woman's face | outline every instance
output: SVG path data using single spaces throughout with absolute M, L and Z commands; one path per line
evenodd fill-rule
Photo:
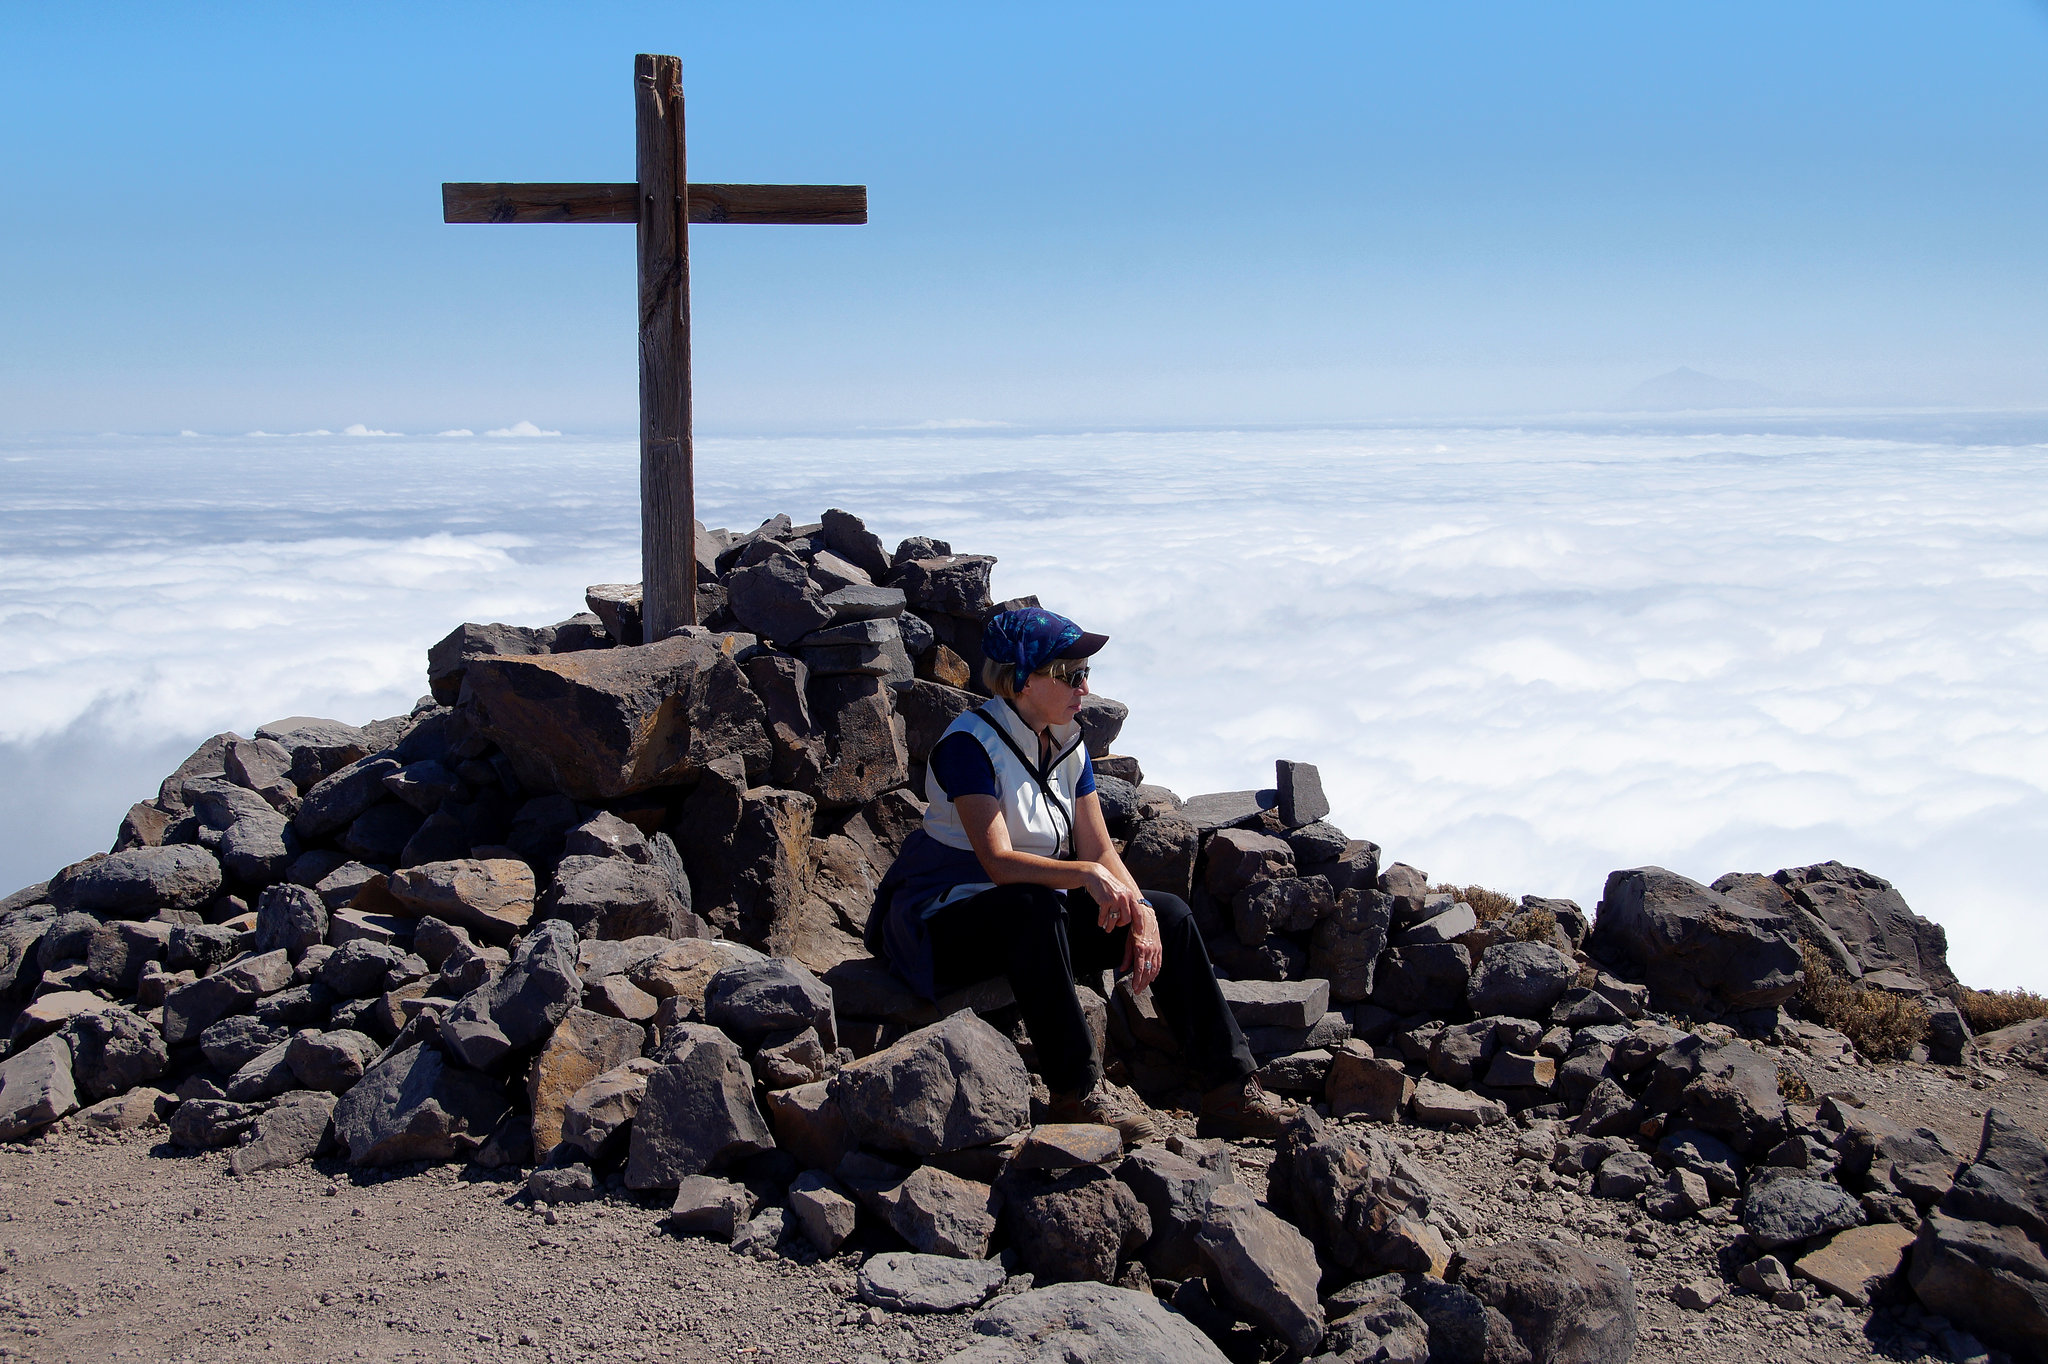
M 1017 712 L 1035 729 L 1072 722 L 1078 714 L 1084 699 L 1089 693 L 1086 678 L 1071 687 L 1046 673 L 1033 673 L 1018 695 Z

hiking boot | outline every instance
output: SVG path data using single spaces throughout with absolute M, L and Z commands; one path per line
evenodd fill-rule
M 1126 1146 L 1134 1146 L 1162 1139 L 1163 1134 L 1144 1105 L 1130 1098 L 1107 1080 L 1099 1080 L 1086 1094 L 1055 1094 L 1048 1105 L 1048 1121 L 1054 1123 L 1104 1124 L 1117 1130 Z
M 1277 1139 L 1299 1110 L 1296 1105 L 1276 1098 L 1265 1091 L 1254 1075 L 1216 1087 L 1202 1097 L 1197 1134 L 1204 1136 Z

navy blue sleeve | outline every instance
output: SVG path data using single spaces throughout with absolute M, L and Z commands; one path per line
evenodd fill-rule
M 971 734 L 956 732 L 942 739 L 933 749 L 928 760 L 929 771 L 951 800 L 972 794 L 998 797 L 999 793 L 993 765 L 985 749 Z
M 1096 781 L 1092 765 L 1092 758 L 1083 750 L 1084 766 L 1076 788 L 1076 794 L 1077 798 L 1096 792 Z

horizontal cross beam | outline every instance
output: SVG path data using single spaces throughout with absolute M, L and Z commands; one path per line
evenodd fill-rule
M 538 183 L 443 183 L 445 223 L 637 223 L 639 186 L 630 182 L 611 184 Z M 686 187 L 690 223 L 787 224 L 791 225 L 864 224 L 868 221 L 866 186 L 693 184 Z

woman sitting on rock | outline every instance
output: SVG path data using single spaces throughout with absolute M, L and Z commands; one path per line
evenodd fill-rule
M 1162 1135 L 1150 1116 L 1104 1080 L 1075 988 L 1075 972 L 1127 972 L 1134 992 L 1152 988 L 1156 1005 L 1191 1064 L 1212 1086 L 1202 1098 L 1202 1130 L 1232 1136 L 1275 1136 L 1294 1109 L 1266 1095 L 1254 1077 L 1255 1064 L 1212 973 L 1206 950 L 1186 903 L 1170 894 L 1140 890 L 1109 836 L 1077 718 L 1087 692 L 1088 660 L 1107 642 L 1056 613 L 1030 608 L 996 613 L 985 626 L 983 681 L 996 698 L 954 720 L 928 757 L 927 812 L 881 883 L 867 930 L 867 946 L 918 992 L 931 999 L 999 974 L 1009 979 L 1052 1097 L 1051 1121 L 1113 1125 L 1131 1145 Z

